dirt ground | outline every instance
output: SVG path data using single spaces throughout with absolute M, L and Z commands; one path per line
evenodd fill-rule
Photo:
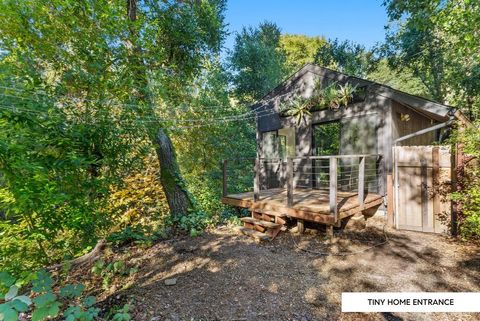
M 136 247 L 123 248 L 108 254 L 112 258 L 124 260 L 130 266 L 135 266 L 139 269 L 123 289 L 114 288 L 98 294 L 106 305 L 130 303 L 134 320 L 160 321 L 205 320 L 247 321 L 252 320 L 296 320 L 300 321 L 323 320 L 480 320 L 480 314 L 444 314 L 374 313 L 365 314 L 341 313 L 341 292 L 425 291 L 460 292 L 480 291 L 480 246 L 472 244 L 460 244 L 444 236 L 387 229 L 389 243 L 371 248 L 384 240 L 383 219 L 375 218 L 369 220 L 366 230 L 356 232 L 350 231 L 337 236 L 337 242 L 331 245 L 322 234 L 297 235 L 290 233 L 281 233 L 273 242 L 259 243 L 224 226 L 196 238 L 188 237 L 162 242 L 148 248 Z M 319 252 L 330 253 L 357 252 L 353 255 L 341 256 L 325 256 Z M 168 286 L 164 280 L 176 277 L 176 284 Z M 300 248 L 319 253 L 304 252 Z

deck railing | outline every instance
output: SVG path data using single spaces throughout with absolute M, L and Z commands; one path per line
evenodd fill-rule
M 262 196 L 262 191 L 277 188 L 286 189 L 286 207 L 294 207 L 295 189 L 318 189 L 328 191 L 330 211 L 337 219 L 338 212 L 337 196 L 339 192 L 356 192 L 360 206 L 364 205 L 365 191 L 378 193 L 380 188 L 379 183 L 384 179 L 384 169 L 382 155 L 378 154 L 360 154 L 354 155 L 314 156 L 298 157 L 283 159 L 252 158 L 223 162 L 223 193 L 225 197 L 229 192 L 229 180 L 235 179 L 232 174 L 238 179 L 238 173 L 235 174 L 236 169 L 232 168 L 233 164 L 243 163 L 243 170 L 253 174 L 253 198 L 255 202 L 260 201 Z M 237 192 L 251 190 L 243 181 L 242 190 Z

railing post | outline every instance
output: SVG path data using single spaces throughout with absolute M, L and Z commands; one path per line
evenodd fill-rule
M 338 221 L 337 204 L 337 159 L 336 157 L 332 157 L 330 158 L 329 169 L 329 198 L 330 212 L 334 215 L 335 221 L 336 222 Z
M 228 180 L 227 166 L 227 162 L 226 158 L 223 162 L 223 196 L 226 197 L 228 193 L 228 182 L 227 184 Z
M 287 158 L 287 171 L 286 175 L 287 185 L 287 207 L 292 207 L 293 205 L 293 159 L 291 158 Z
M 358 181 L 358 200 L 359 204 L 362 209 L 364 208 L 364 204 L 365 184 L 365 156 L 364 158 L 363 156 L 359 158 L 359 162 Z
M 259 199 L 259 192 L 260 188 L 259 183 L 259 178 L 260 172 L 259 174 L 260 169 L 260 165 L 259 158 L 255 158 L 254 170 L 255 174 L 254 179 L 254 202 L 257 202 Z

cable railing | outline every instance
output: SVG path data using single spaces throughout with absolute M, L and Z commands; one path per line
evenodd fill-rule
M 337 197 L 339 193 L 357 194 L 359 206 L 363 206 L 366 194 L 371 193 L 379 193 L 384 171 L 382 154 L 359 154 L 357 155 L 310 156 L 281 159 L 269 158 L 253 158 L 229 161 L 225 160 L 223 166 L 224 178 L 223 195 L 228 195 L 234 186 L 236 190 L 251 191 L 251 184 L 247 183 L 253 181 L 253 198 L 254 202 L 260 201 L 267 194 L 262 192 L 269 190 L 279 189 L 279 193 L 286 191 L 285 205 L 293 208 L 295 199 L 295 192 L 309 190 L 321 190 L 323 195 L 328 194 L 330 212 L 334 215 L 336 220 L 338 216 L 338 207 Z M 240 162 L 247 162 L 248 166 L 243 165 L 236 169 L 235 164 Z

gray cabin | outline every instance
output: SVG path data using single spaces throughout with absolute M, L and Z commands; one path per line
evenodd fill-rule
M 394 146 L 431 146 L 440 144 L 448 135 L 450 123 L 459 115 L 454 108 L 396 90 L 387 86 L 311 64 L 307 64 L 251 107 L 257 116 L 257 157 L 255 161 L 255 174 L 253 191 L 237 194 L 228 194 L 228 187 L 224 185 L 223 203 L 251 209 L 252 215 L 251 222 L 245 222 L 247 228 L 256 227 L 265 215 L 274 217 L 270 221 L 275 222 L 278 216 L 294 218 L 303 224 L 304 220 L 338 227 L 343 219 L 362 212 L 373 211 L 386 202 L 387 186 L 387 177 L 394 172 Z M 322 105 L 313 106 L 309 112 L 302 114 L 289 111 L 297 100 L 304 104 L 324 90 L 332 86 L 339 87 L 350 86 L 349 99 L 334 107 Z

